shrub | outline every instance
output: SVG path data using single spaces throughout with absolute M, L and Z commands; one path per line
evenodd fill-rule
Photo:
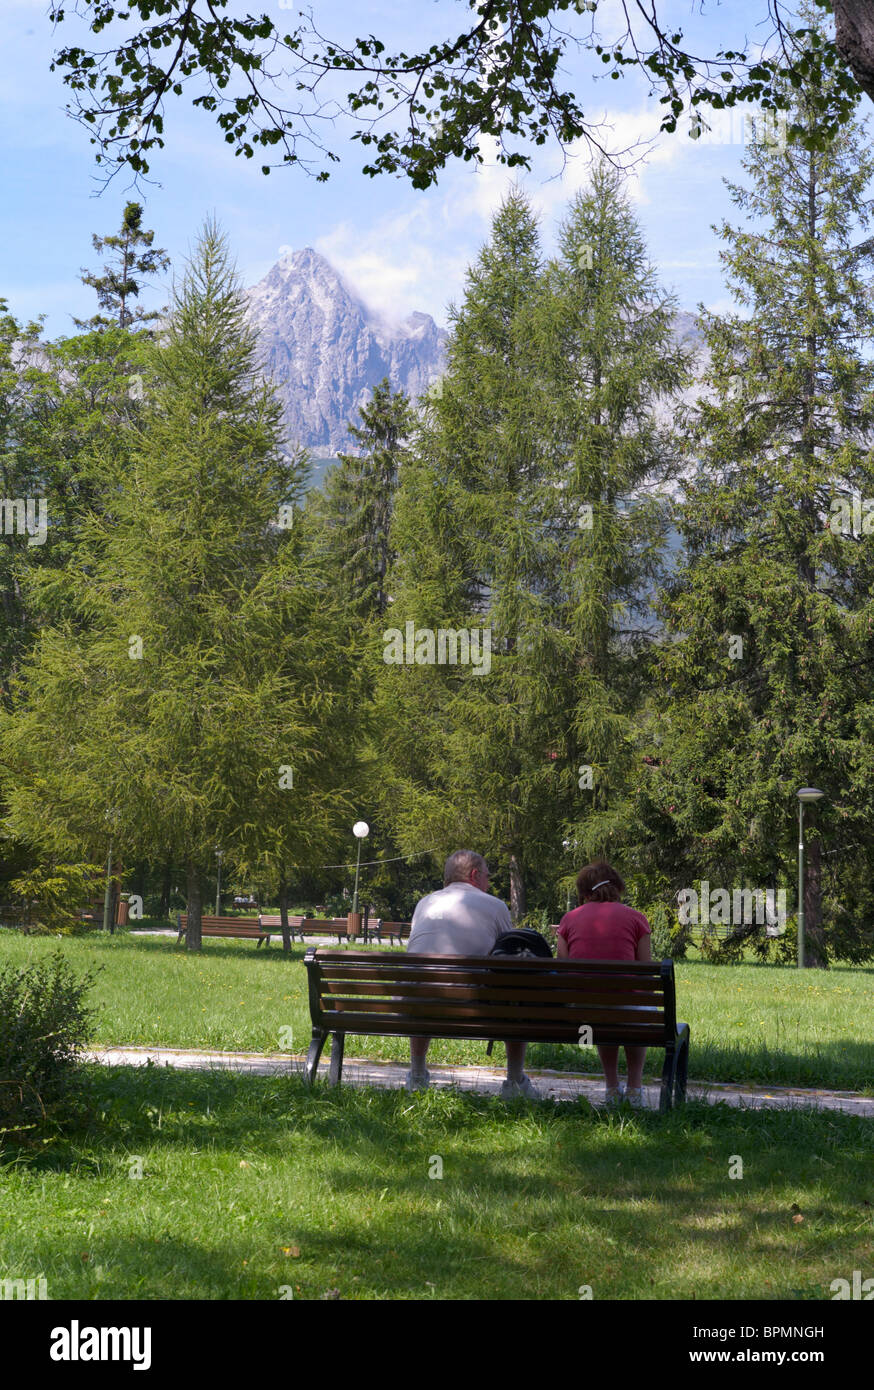
M 540 933 L 548 942 L 555 955 L 556 948 L 557 933 L 551 928 L 555 921 L 554 913 L 551 915 L 548 908 L 530 910 L 519 921 L 513 924 L 515 928 L 523 928 L 532 929 Z M 558 914 L 559 917 L 564 914 Z
M 676 911 L 661 902 L 657 902 L 642 909 L 652 928 L 651 948 L 654 961 L 668 958 L 680 960 L 685 958 L 689 942 L 689 931 L 678 923 Z
M 78 978 L 61 951 L 19 968 L 10 963 L 0 967 L 0 1134 L 19 1138 L 69 1119 L 76 1107 L 77 1056 L 92 1034 L 93 1010 L 84 999 L 97 975 L 93 970 Z
M 35 867 L 10 883 L 10 890 L 25 906 L 25 924 L 29 932 L 68 935 L 85 929 L 79 914 L 100 894 L 102 869 L 96 864 L 60 864 Z

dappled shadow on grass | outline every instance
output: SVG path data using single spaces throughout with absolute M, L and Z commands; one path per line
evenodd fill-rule
M 832 1277 L 847 1274 L 842 1266 L 874 1203 L 870 1122 L 837 1114 L 739 1110 L 693 1103 L 671 1114 L 600 1114 L 586 1104 L 514 1103 L 452 1090 L 411 1096 L 404 1092 L 318 1086 L 310 1091 L 297 1079 L 189 1073 L 157 1068 L 89 1068 L 92 1123 L 52 1153 L 25 1160 L 32 1169 L 84 1180 L 76 1208 L 103 1202 L 110 1178 L 134 1199 L 147 1194 L 153 1215 L 149 1232 L 131 1231 L 135 1208 L 113 1212 L 124 1228 L 76 1235 L 41 1220 L 45 1245 L 59 1271 L 53 1297 L 146 1298 L 278 1298 L 281 1284 L 295 1284 L 298 1298 L 321 1298 L 331 1286 L 354 1298 L 356 1275 L 376 1297 L 454 1297 L 575 1296 L 578 1283 L 622 1289 L 622 1297 L 694 1297 L 687 1268 L 724 1270 L 738 1260 L 760 1270 L 754 1297 L 828 1297 L 816 1260 L 842 1242 Z M 133 1153 L 164 1176 L 144 1190 L 123 1180 Z M 253 1212 L 256 1230 L 235 1228 L 231 1209 Z M 729 1179 L 731 1156 L 744 1158 L 743 1180 Z M 442 1181 L 428 1178 L 433 1156 L 443 1159 Z M 294 1243 L 302 1252 L 298 1262 L 284 1253 Z M 741 1296 L 708 1287 L 704 1296 Z M 196 1217 L 203 1201 L 203 1246 Z
M 448 1088 L 413 1097 L 401 1090 L 344 1086 L 335 1090 L 322 1081 L 310 1090 L 298 1077 L 253 1077 L 222 1070 L 210 1072 L 184 1071 L 158 1065 L 143 1067 L 85 1067 L 82 1071 L 89 1122 L 65 1135 L 63 1158 L 58 1146 L 41 1157 L 23 1149 L 17 1157 L 54 1167 L 76 1156 L 75 1161 L 99 1164 L 101 1152 L 130 1149 L 132 1141 L 172 1147 L 210 1140 L 230 1151 L 253 1141 L 266 1152 L 286 1152 L 291 1133 L 330 1143 L 340 1140 L 379 1147 L 398 1161 L 409 1147 L 419 1154 L 423 1130 L 437 1129 L 448 1138 L 479 1140 L 545 1126 L 569 1141 L 572 1150 L 588 1162 L 586 1135 L 592 1134 L 626 1149 L 632 1136 L 635 1153 L 661 1152 L 682 1142 L 708 1147 L 722 1135 L 744 1136 L 766 1145 L 780 1143 L 862 1144 L 870 1151 L 874 1136 L 872 1121 L 836 1112 L 788 1110 L 739 1111 L 724 1104 L 688 1103 L 663 1116 L 656 1111 L 608 1113 L 585 1102 L 504 1102 L 494 1097 Z

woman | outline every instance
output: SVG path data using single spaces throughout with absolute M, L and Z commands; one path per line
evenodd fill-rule
M 577 876 L 578 907 L 563 916 L 558 930 L 557 955 L 559 959 L 637 961 L 651 961 L 651 928 L 646 916 L 620 902 L 625 889 L 623 878 L 605 861 L 598 861 L 583 868 Z M 627 1088 L 623 1096 L 618 1077 L 618 1046 L 597 1046 L 606 1082 L 605 1100 L 608 1104 L 627 1099 L 632 1106 L 643 1107 L 642 1077 L 646 1047 L 626 1045 Z

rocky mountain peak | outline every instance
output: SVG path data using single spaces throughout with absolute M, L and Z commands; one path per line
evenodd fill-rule
M 285 252 L 262 280 L 248 292 L 250 319 L 258 333 L 264 368 L 276 380 L 284 407 L 289 440 L 303 444 L 317 455 L 329 455 L 351 448 L 348 424 L 358 422 L 358 412 L 383 376 L 412 397 L 420 396 L 442 371 L 446 334 L 427 313 L 415 312 L 396 324 L 369 308 L 322 254 L 309 247 Z

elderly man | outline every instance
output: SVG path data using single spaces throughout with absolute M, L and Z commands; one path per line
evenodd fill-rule
M 457 850 L 447 859 L 444 871 L 444 888 L 424 896 L 415 907 L 407 950 L 412 953 L 481 956 L 487 956 L 500 935 L 512 929 L 510 914 L 505 904 L 489 893 L 489 873 L 485 858 L 471 850 Z M 502 1087 L 502 1097 L 509 1098 L 521 1095 L 537 1099 L 538 1093 L 524 1071 L 526 1042 L 508 1041 L 506 1045 L 507 1059 L 507 1078 Z M 426 1090 L 431 1079 L 425 1065 L 431 1039 L 410 1037 L 411 1067 L 405 1086 L 410 1091 Z

